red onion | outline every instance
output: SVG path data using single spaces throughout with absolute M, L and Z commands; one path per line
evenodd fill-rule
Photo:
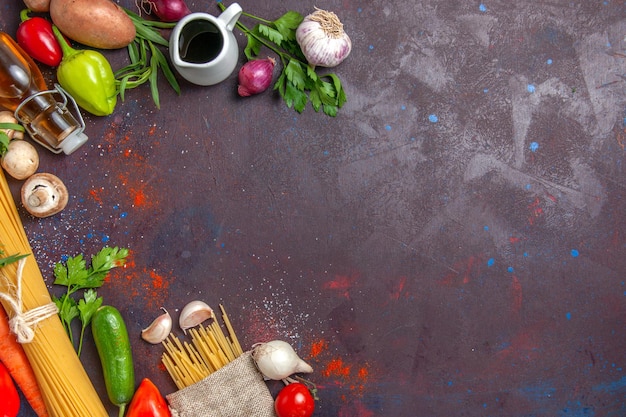
M 269 58 L 252 60 L 245 63 L 241 68 L 238 75 L 239 84 L 238 89 L 238 94 L 243 97 L 245 97 L 260 93 L 266 90 L 272 83 L 273 70 L 276 62 L 273 58 L 267 57 Z
M 142 8 L 148 13 L 152 13 L 158 17 L 162 22 L 177 22 L 187 15 L 191 13 L 191 12 L 184 0 L 141 0 Z

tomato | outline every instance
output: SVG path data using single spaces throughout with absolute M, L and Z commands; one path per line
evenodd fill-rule
M 170 417 L 171 414 L 166 401 L 163 397 L 158 389 L 148 378 L 144 378 L 137 389 L 128 407 L 126 417 Z
M 49 66 L 55 67 L 60 64 L 63 55 L 61 47 L 54 34 L 52 28 L 52 23 L 43 17 L 28 17 L 28 9 L 24 9 L 21 14 L 22 21 L 19 26 L 16 35 L 16 39 L 18 43 L 26 53 L 34 59 Z
M 7 417 L 17 417 L 20 407 L 20 398 L 16 387 L 7 369 L 4 364 L 0 361 L 0 416 Z
M 279 417 L 310 417 L 314 413 L 315 401 L 307 386 L 299 382 L 295 382 L 287 385 L 279 392 L 275 401 L 275 410 L 278 416 Z

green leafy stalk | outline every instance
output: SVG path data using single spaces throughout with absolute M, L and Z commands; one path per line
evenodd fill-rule
M 2 258 L 0 258 L 0 268 L 1 268 L 10 264 L 18 261 L 23 258 L 24 258 L 29 255 L 27 254 L 15 254 Z M 0 255 L 4 255 L 4 251 L 0 250 Z
M 168 47 L 169 43 L 157 29 L 166 29 L 175 27 L 175 23 L 169 23 L 146 20 L 128 9 L 124 9 L 135 25 L 136 31 L 136 38 L 127 46 L 130 64 L 115 72 L 117 91 L 123 101 L 125 99 L 125 90 L 135 88 L 149 81 L 152 96 L 156 107 L 160 109 L 160 101 L 158 89 L 158 75 L 159 69 L 176 93 L 180 95 L 180 87 L 166 57 L 158 46 Z
M 0 125 L 0 156 L 3 156 L 7 152 L 10 139 L 8 135 L 4 130 L 5 129 L 14 130 L 24 132 L 24 127 L 18 123 L 2 122 Z
M 236 25 L 247 37 L 247 43 L 244 52 L 248 60 L 256 59 L 264 46 L 279 56 L 283 69 L 274 86 L 289 108 L 293 108 L 301 114 L 309 101 L 317 113 L 321 108 L 326 115 L 334 117 L 346 101 L 345 91 L 338 76 L 332 73 L 320 75 L 313 66 L 308 64 L 296 39 L 296 30 L 305 17 L 294 11 L 289 11 L 276 20 L 270 21 L 245 12 L 241 14 L 258 22 L 252 29 L 238 21 Z M 218 5 L 223 12 L 227 7 L 220 1 Z
M 74 339 L 71 324 L 77 317 L 81 322 L 81 329 L 78 347 L 78 355 L 80 355 L 85 330 L 91 321 L 93 314 L 102 303 L 102 297 L 98 297 L 95 289 L 102 286 L 111 269 L 123 266 L 129 253 L 128 249 L 105 247 L 91 258 L 91 266 L 88 267 L 82 254 L 67 259 L 65 264 L 61 262 L 56 263 L 54 267 L 55 284 L 67 287 L 66 293 L 59 297 L 52 297 L 59 310 L 59 316 L 73 345 Z M 73 298 L 73 294 L 80 290 L 84 290 L 83 297 L 78 302 Z

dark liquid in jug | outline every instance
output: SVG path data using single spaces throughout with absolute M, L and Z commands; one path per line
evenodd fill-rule
M 203 63 L 210 62 L 218 56 L 223 47 L 223 38 L 221 33 L 217 27 L 211 22 L 203 20 L 189 22 L 181 32 L 179 45 L 180 49 L 180 57 L 185 61 L 191 63 Z

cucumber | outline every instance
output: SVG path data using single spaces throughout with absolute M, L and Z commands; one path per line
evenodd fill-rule
M 106 305 L 99 308 L 94 314 L 92 320 L 92 332 L 94 340 L 100 359 L 107 393 L 111 402 L 120 408 L 120 417 L 124 414 L 125 406 L 131 401 L 135 388 L 135 378 L 131 347 L 126 326 L 120 313 L 115 307 Z

